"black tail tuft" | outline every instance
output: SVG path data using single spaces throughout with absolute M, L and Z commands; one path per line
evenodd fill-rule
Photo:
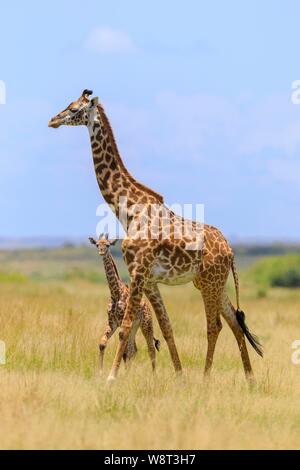
M 154 344 L 157 351 L 160 351 L 160 348 L 161 344 L 159 340 L 155 338 L 154 339 Z
M 245 316 L 244 312 L 238 309 L 236 312 L 236 317 L 239 324 L 249 342 L 258 354 L 262 357 L 263 357 L 263 350 L 262 345 L 261 345 L 257 336 L 250 333 L 245 321 Z

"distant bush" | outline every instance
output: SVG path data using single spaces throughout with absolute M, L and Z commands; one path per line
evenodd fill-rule
M 249 245 L 242 245 L 236 244 L 238 245 L 234 245 L 234 251 L 236 255 L 251 256 L 281 256 L 289 254 L 296 255 L 294 254 L 300 255 L 300 244 L 275 244 L 261 245 L 257 244 Z
M 271 280 L 271 285 L 274 287 L 300 287 L 300 268 L 292 268 L 284 272 L 275 274 Z
M 37 271 L 34 271 L 30 273 L 30 280 L 35 281 L 39 281 L 43 280 L 43 277 L 41 273 Z
M 20 273 L 16 272 L 4 272 L 0 271 L 0 282 L 13 282 L 20 283 L 25 282 L 27 281 L 27 277 L 24 275 Z
M 261 259 L 252 266 L 248 271 L 248 277 L 263 288 L 270 287 L 278 287 L 295 288 L 300 287 L 300 255 L 285 255 L 283 256 L 279 256 Z
M 267 296 L 267 290 L 265 288 L 261 287 L 257 290 L 257 291 L 256 295 L 258 299 L 266 298 Z

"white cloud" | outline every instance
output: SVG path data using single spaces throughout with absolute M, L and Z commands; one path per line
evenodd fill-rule
M 107 27 L 101 27 L 95 29 L 91 31 L 86 41 L 86 47 L 97 52 L 101 54 L 128 53 L 135 52 L 137 48 L 133 41 L 127 33 L 119 30 L 115 30 L 111 28 Z

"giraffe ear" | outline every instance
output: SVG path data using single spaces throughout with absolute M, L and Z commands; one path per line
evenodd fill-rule
M 87 97 L 93 94 L 93 91 L 91 90 L 85 89 L 82 94 L 83 97 Z
M 115 240 L 111 240 L 110 243 L 111 246 L 114 246 L 118 240 L 119 239 L 113 239 Z
M 93 98 L 91 101 L 91 105 L 93 106 L 97 106 L 99 103 L 99 98 L 97 97 Z
M 89 237 L 89 240 L 91 244 L 96 245 L 97 243 L 95 239 L 91 237 Z

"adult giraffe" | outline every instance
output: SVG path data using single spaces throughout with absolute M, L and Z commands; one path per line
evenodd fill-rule
M 127 235 L 122 244 L 123 257 L 128 267 L 131 280 L 129 299 L 119 336 L 119 345 L 108 380 L 112 380 L 116 377 L 135 317 L 144 293 L 148 298 L 155 312 L 163 335 L 167 343 L 175 370 L 180 373 L 182 369 L 175 342 L 171 324 L 157 285 L 159 283 L 174 285 L 193 281 L 195 287 L 201 291 L 206 313 L 208 342 L 205 369 L 205 376 L 210 374 L 216 342 L 222 326 L 220 317 L 223 316 L 232 330 L 239 347 L 246 377 L 252 383 L 254 378 L 245 340 L 245 335 L 258 354 L 262 355 L 262 349 L 257 338 L 250 333 L 245 323 L 245 317 L 239 306 L 239 294 L 238 279 L 235 267 L 233 253 L 228 243 L 220 231 L 212 226 L 189 222 L 189 231 L 183 233 L 184 219 L 176 215 L 165 206 L 162 196 L 139 182 L 129 173 L 120 156 L 109 121 L 97 97 L 90 100 L 91 90 L 84 90 L 80 98 L 69 105 L 66 109 L 50 120 L 49 127 L 57 128 L 63 125 L 83 125 L 88 127 L 91 142 L 95 172 L 99 187 L 106 202 L 110 205 L 122 224 Z M 225 291 L 225 286 L 230 270 L 232 270 L 235 283 L 237 302 L 237 310 L 233 307 Z M 120 200 L 126 200 L 126 204 L 120 204 Z

